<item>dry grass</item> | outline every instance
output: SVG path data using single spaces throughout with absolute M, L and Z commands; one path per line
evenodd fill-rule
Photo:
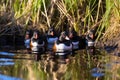
M 112 10 L 111 15 L 109 21 L 109 27 L 108 28 L 103 35 L 103 37 L 101 39 L 104 41 L 110 40 L 114 40 L 116 38 L 120 37 L 120 16 L 116 14 L 114 10 Z M 113 15 L 113 13 L 114 13 L 114 14 Z
M 98 41 L 102 34 L 103 35 L 102 39 L 107 38 L 109 38 L 117 33 L 119 31 L 117 31 L 120 24 L 119 25 L 120 20 L 119 4 L 118 5 L 119 1 L 118 0 L 112 1 L 114 0 L 98 0 L 100 1 L 94 0 L 58 0 L 47 0 L 49 1 L 43 0 L 20 0 L 22 1 L 16 0 L 12 2 L 8 0 L 6 2 L 3 0 L 2 0 L 0 4 L 0 26 L 4 27 L 4 30 L 6 30 L 5 26 L 9 27 L 10 26 L 14 26 L 18 25 L 22 26 L 25 30 L 28 28 L 37 28 L 37 29 L 41 28 L 45 31 L 46 30 L 50 27 L 55 27 L 55 29 L 62 30 L 64 28 L 68 29 L 70 25 L 70 27 L 72 27 L 79 33 L 80 30 L 81 34 L 85 34 L 88 30 L 92 29 L 97 28 L 97 30 L 96 34 L 98 34 L 98 38 L 97 39 Z M 1 31 L 0 31 L 1 34 L 3 32 Z M 103 34 L 104 31 L 104 36 Z M 111 33 L 112 32 L 114 33 Z

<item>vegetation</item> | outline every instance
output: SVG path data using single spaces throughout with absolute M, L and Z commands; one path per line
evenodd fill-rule
M 56 30 L 62 30 L 67 29 L 70 27 L 74 28 L 79 34 L 85 34 L 88 30 L 93 29 L 94 29 L 96 30 L 97 40 L 103 35 L 104 32 L 104 37 L 110 37 L 108 36 L 107 36 L 109 32 L 111 32 L 114 29 L 118 29 L 120 18 L 120 10 L 119 12 L 120 4 L 120 0 L 11 0 L 1 0 L 0 3 L 0 27 L 1 25 L 0 34 L 1 34 L 5 33 L 6 29 L 8 30 L 14 27 L 16 27 L 16 25 L 18 25 L 22 26 L 24 30 L 28 29 L 29 28 L 41 28 L 45 30 L 49 28 L 50 27 L 55 27 Z M 17 28 L 19 28 L 18 26 Z M 9 26 L 11 27 L 8 27 Z M 112 30 L 111 29 L 112 27 Z
M 10 58 L 1 58 L 0 61 L 1 61 L 0 64 L 1 75 L 5 75 L 9 77 L 1 77 L 1 79 L 12 80 L 8 78 L 10 77 L 19 78 L 14 80 L 50 80 L 116 80 L 120 80 L 120 64 L 119 62 L 120 58 L 117 56 L 115 56 L 108 54 L 104 51 L 102 51 L 98 49 L 96 52 L 97 55 L 92 55 L 88 52 L 87 54 L 86 51 L 87 50 L 82 50 L 76 51 L 76 54 L 73 59 L 73 57 L 69 57 L 70 60 L 71 61 L 66 64 L 63 64 L 56 61 L 58 60 L 53 61 L 51 60 L 47 60 L 46 57 L 42 57 L 42 60 L 38 61 L 35 61 L 34 58 L 35 55 L 33 54 L 29 55 L 29 54 L 18 53 L 17 55 L 14 55 L 14 59 Z M 14 65 L 9 64 L 11 63 L 14 63 Z

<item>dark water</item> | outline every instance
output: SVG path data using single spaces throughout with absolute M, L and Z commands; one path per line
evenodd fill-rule
M 74 52 L 76 53 L 74 57 L 70 56 L 69 59 L 69 61 L 65 64 L 60 63 L 57 59 L 53 60 L 48 58 L 49 56 L 42 55 L 42 59 L 40 61 L 36 61 L 35 58 L 35 54 L 29 54 L 21 52 L 17 53 L 4 52 L 0 52 L 0 80 L 120 80 L 120 61 L 118 56 L 116 56 L 105 53 L 105 51 L 99 50 L 95 50 L 95 54 L 97 55 L 93 55 L 89 52 L 91 51 L 82 50 L 81 50 Z

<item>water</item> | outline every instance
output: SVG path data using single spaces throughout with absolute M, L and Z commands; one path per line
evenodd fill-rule
M 36 61 L 35 58 L 35 54 L 29 54 L 21 52 L 17 53 L 4 52 L 0 52 L 0 80 L 120 80 L 120 61 L 118 56 L 116 56 L 105 53 L 105 51 L 101 51 L 97 50 L 95 52 L 96 55 L 91 54 L 91 49 L 90 52 L 85 50 L 78 50 L 74 56 L 75 57 L 69 56 L 69 60 L 66 64 L 60 63 L 58 59 L 53 60 L 49 58 L 49 55 L 42 55 L 42 59 L 40 61 Z

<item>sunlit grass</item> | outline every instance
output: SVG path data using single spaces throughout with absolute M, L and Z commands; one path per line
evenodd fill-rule
M 0 24 L 4 18 L 4 22 L 8 19 L 5 19 L 10 16 L 12 17 L 10 18 L 8 18 L 9 22 L 19 25 L 19 24 L 27 28 L 29 28 L 26 26 L 33 26 L 42 27 L 37 25 L 42 24 L 47 25 L 48 28 L 54 26 L 56 30 L 57 29 L 61 30 L 64 28 L 69 28 L 69 26 L 72 27 L 79 33 L 80 30 L 81 34 L 85 34 L 88 30 L 93 29 L 97 29 L 96 35 L 98 36 L 97 38 L 97 42 L 101 36 L 105 33 L 107 34 L 106 31 L 108 30 L 112 23 L 110 21 L 112 17 L 118 18 L 114 20 L 119 20 L 120 15 L 119 6 L 119 0 L 98 0 L 100 1 L 94 0 L 13 0 L 15 1 L 7 0 L 1 0 L 0 3 L 0 14 L 2 18 L 0 18 Z M 113 25 L 115 26 L 120 23 L 118 21 L 116 25 Z M 8 15 L 7 16 L 5 15 L 4 14 L 4 13 Z M 43 26 L 42 28 L 44 28 Z M 67 26 L 64 26 L 65 25 Z

